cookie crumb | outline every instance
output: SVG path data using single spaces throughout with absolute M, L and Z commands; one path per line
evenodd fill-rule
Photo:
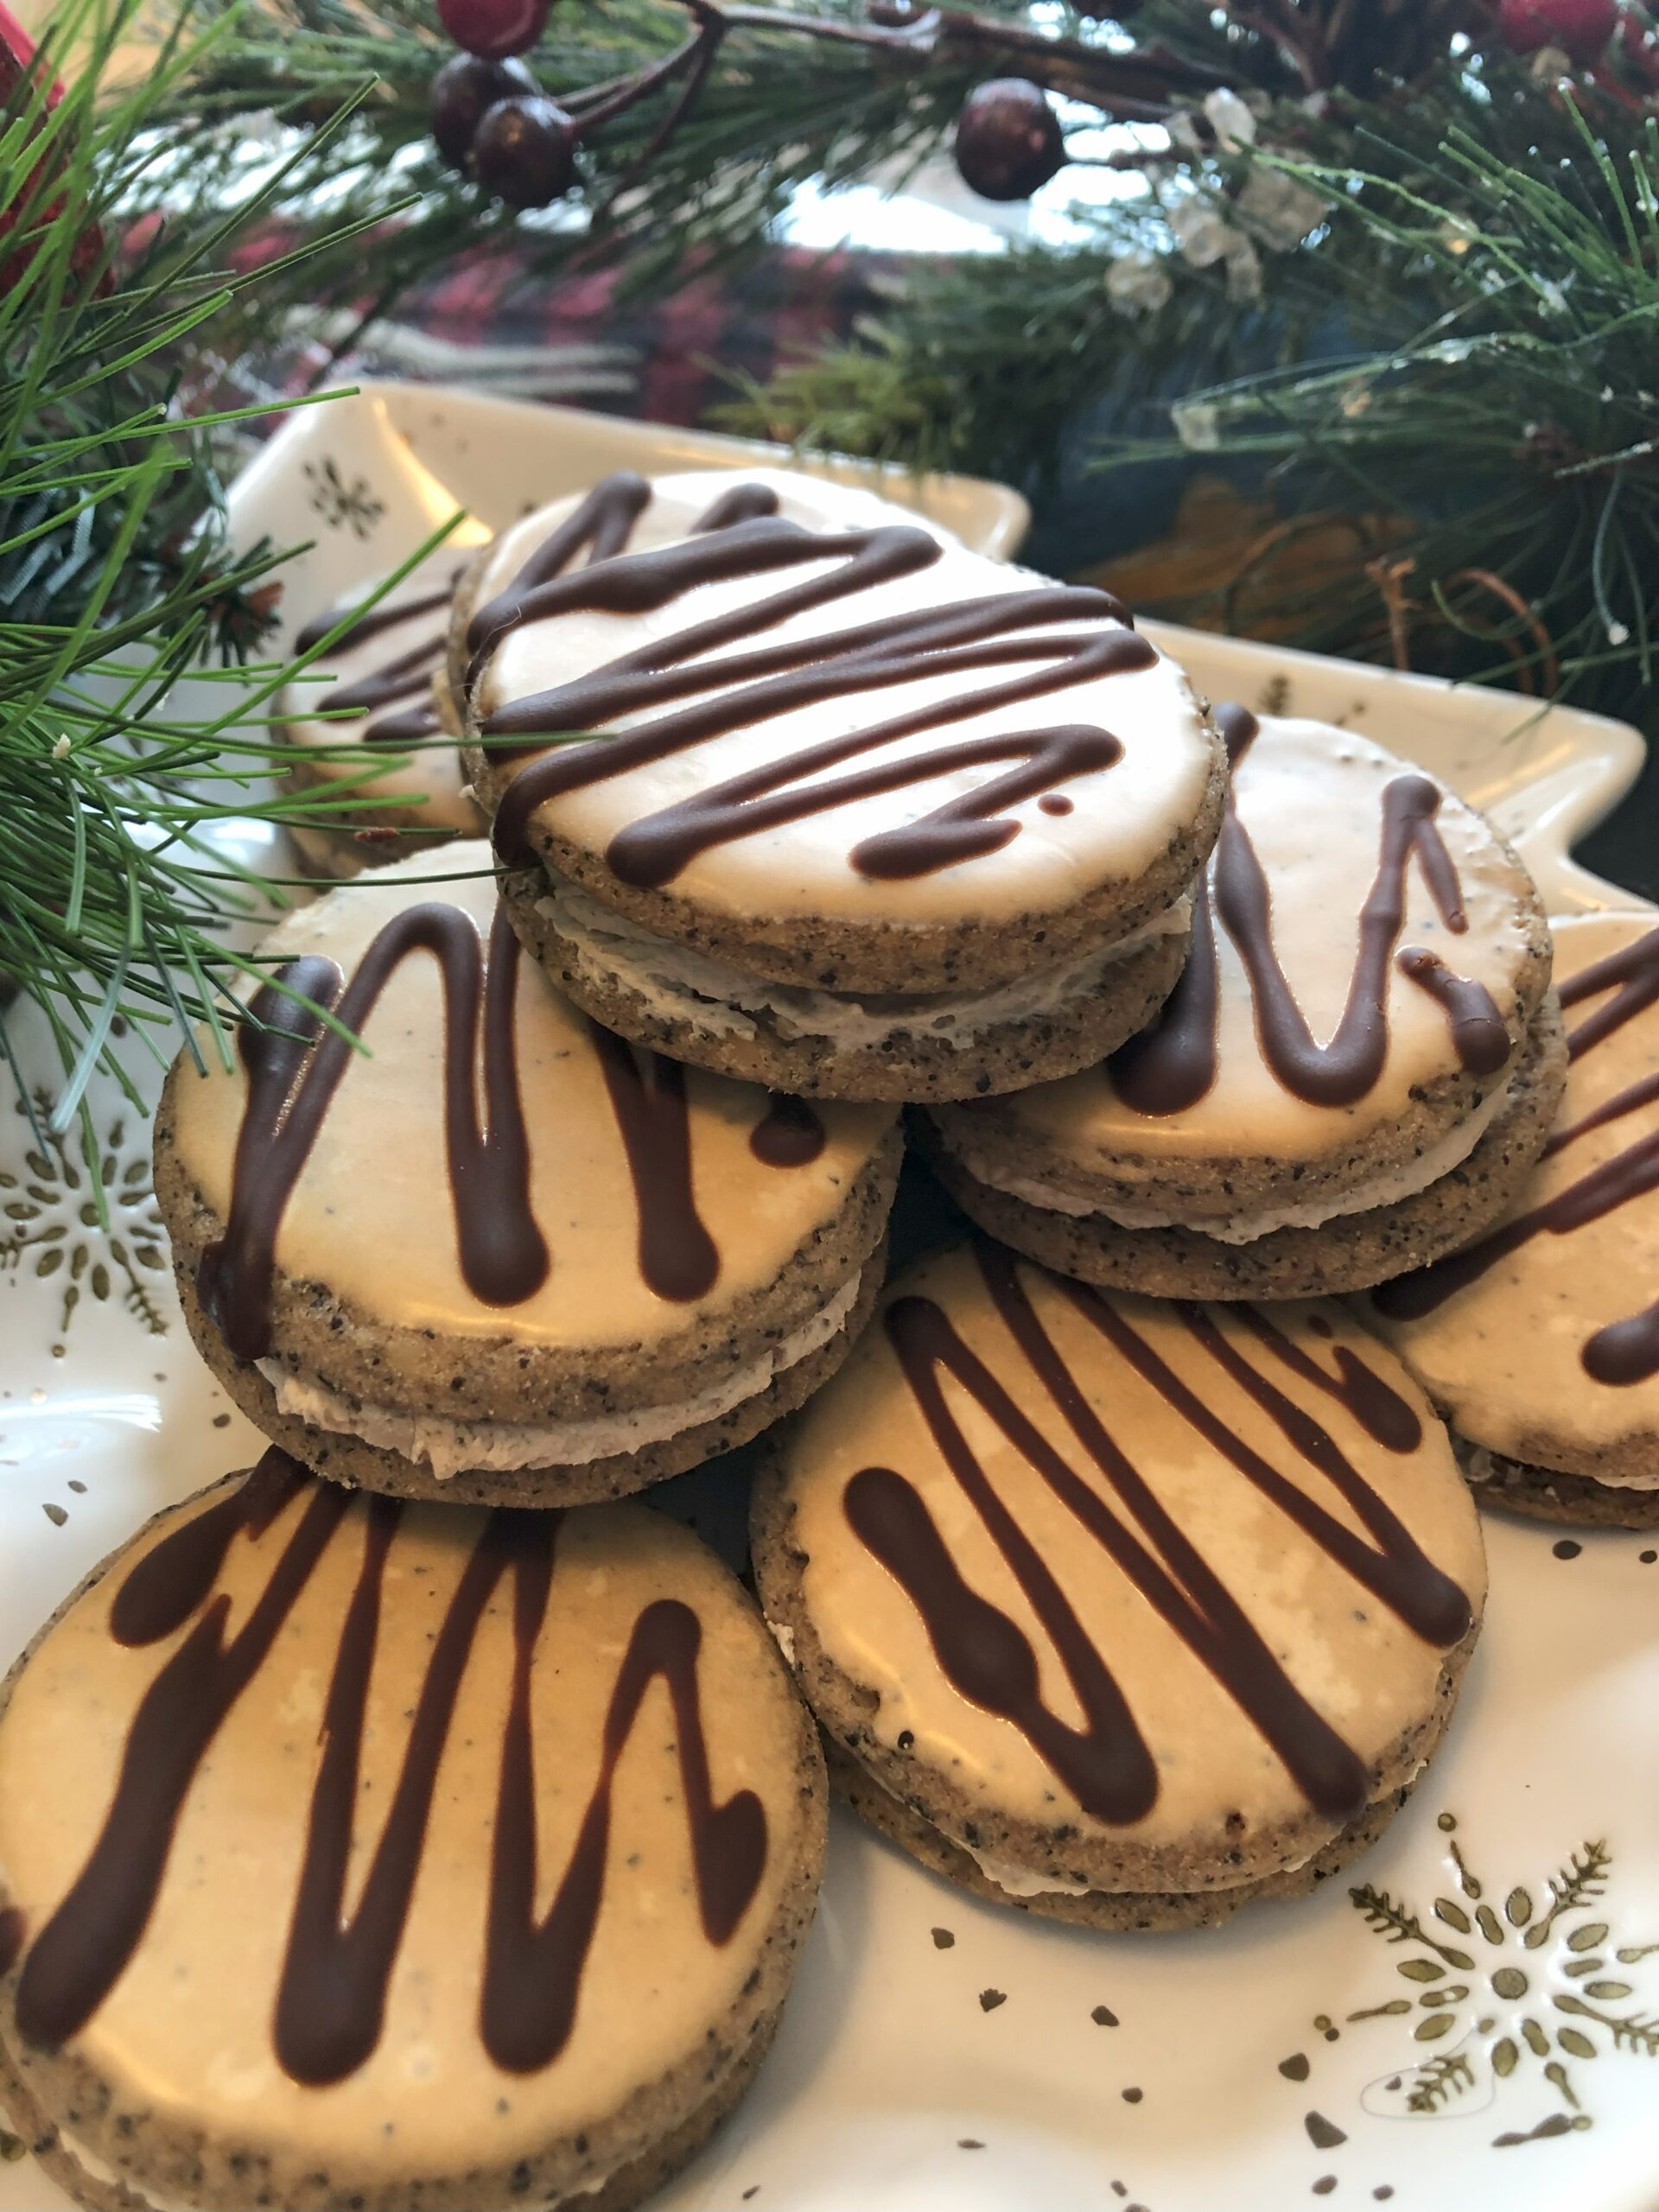
M 0 2161 L 15 2164 L 25 2156 L 26 2145 L 21 2138 L 3 2129 L 0 2129 Z
M 953 1931 L 944 1927 L 934 1927 L 931 1932 L 933 1943 L 936 1948 L 943 1950 L 953 1948 L 956 1940 Z
M 1279 2062 L 1278 2070 L 1285 2078 L 1296 2082 L 1305 2082 L 1310 2075 L 1310 2062 L 1305 2054 L 1297 2052 Z
M 1392 2185 L 1383 2184 L 1375 2187 L 1372 2192 L 1373 2198 L 1377 2201 L 1386 2201 L 1391 2198 L 1394 2193 Z
M 985 1988 L 979 1993 L 979 2003 L 982 2011 L 988 2012 L 997 2008 L 1007 2001 L 1007 1993 L 995 1988 Z
M 746 2202 L 751 2200 L 760 2193 L 760 2184 L 753 2184 L 741 2192 L 741 2201 Z
M 1649 1548 L 1642 1551 L 1638 1555 L 1639 1562 L 1643 1564 L 1651 1564 L 1659 1560 L 1659 1551 Z
M 223 1429 L 231 1424 L 231 1414 L 226 1412 L 222 1412 L 213 1416 L 213 1426 L 217 1429 Z
M 1325 2196 L 1333 2192 L 1338 2184 L 1338 2177 L 1333 2174 L 1328 2174 L 1316 2180 L 1312 2186 L 1313 2193 L 1318 2196 Z
M 1580 1542 L 1569 1538 L 1564 1538 L 1556 1541 L 1552 1547 L 1554 1556 L 1560 1560 L 1569 1560 L 1581 1555 L 1583 1548 Z
M 966 2151 L 976 2151 L 984 2149 L 986 2145 L 983 2142 L 976 2139 L 966 2138 L 958 2139 L 958 2147 Z
M 1137 2104 L 1142 2100 L 1143 2091 L 1140 2087 L 1127 2087 L 1122 2092 L 1122 2101 L 1131 2104 Z
M 1115 2027 L 1119 2024 L 1118 2018 L 1105 2004 L 1098 2004 L 1093 2009 L 1090 2017 L 1096 2024 L 1103 2026 Z

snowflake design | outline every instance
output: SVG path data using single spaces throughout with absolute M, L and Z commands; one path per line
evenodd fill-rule
M 1425 1916 L 1370 1884 L 1351 1889 L 1351 1899 L 1375 1934 L 1411 1953 L 1396 1962 L 1396 1973 L 1418 1990 L 1347 2015 L 1351 2022 L 1418 2015 L 1413 2041 L 1448 2046 L 1372 2083 L 1361 2101 L 1373 2113 L 1427 2117 L 1458 2109 L 1483 2109 L 1510 2080 L 1539 2070 L 1563 2102 L 1534 2127 L 1497 2134 L 1495 2147 L 1506 2147 L 1590 2126 L 1570 2067 L 1613 2052 L 1659 2057 L 1659 2018 L 1631 2007 L 1635 1986 L 1619 1973 L 1659 1951 L 1659 1942 L 1613 1944 L 1611 1923 L 1599 1916 L 1612 1857 L 1605 1841 L 1586 1841 L 1550 1879 L 1542 1899 L 1518 1884 L 1495 1907 L 1453 1840 L 1448 1849 L 1465 1904 L 1437 1897 Z M 1452 1815 L 1441 1814 L 1439 1826 L 1449 1837 L 1457 1826 Z
M 303 464 L 302 471 L 312 487 L 308 504 L 331 530 L 349 525 L 359 540 L 366 540 L 385 512 L 385 503 L 373 494 L 367 478 L 358 474 L 348 485 L 333 458 Z
M 166 1274 L 168 1262 L 163 1227 L 155 1198 L 147 1149 L 128 1154 L 126 1124 L 118 1118 L 108 1128 L 101 1165 L 110 1222 L 107 1233 L 100 1224 L 84 1164 L 70 1141 L 48 1134 L 45 1152 L 31 1142 L 16 1166 L 0 1166 L 0 1269 L 54 1281 L 60 1297 L 60 1328 L 67 1330 L 84 1294 L 104 1304 L 119 1291 L 122 1304 L 153 1336 L 165 1335 L 168 1325 L 144 1275 Z M 37 1122 L 45 1128 L 51 1102 L 36 1094 Z

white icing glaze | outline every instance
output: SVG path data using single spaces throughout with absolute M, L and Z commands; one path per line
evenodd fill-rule
M 1641 1464 L 1598 1465 L 1595 1480 L 1636 1489 L 1659 1488 L 1659 1376 L 1616 1388 L 1595 1381 L 1582 1365 L 1582 1347 L 1596 1330 L 1640 1312 L 1659 1297 L 1659 1193 L 1649 1193 L 1564 1235 L 1537 1235 L 1424 1317 L 1395 1320 L 1366 1304 L 1366 1318 L 1395 1348 L 1471 1442 L 1527 1463 L 1554 1437 L 1590 1447 L 1634 1450 Z M 1659 1006 L 1649 1007 L 1572 1063 L 1556 1127 L 1567 1129 L 1631 1085 L 1659 1072 Z M 1659 1100 L 1573 1140 L 1535 1169 L 1509 1218 L 1545 1204 L 1630 1146 L 1659 1133 Z M 1649 934 L 1659 919 L 1649 913 L 1577 917 L 1554 922 L 1557 980 L 1565 987 L 1578 972 Z M 1606 1001 L 1605 993 L 1566 1009 L 1568 1034 Z
M 404 1328 L 560 1346 L 650 1344 L 770 1286 L 802 1243 L 834 1218 L 893 1122 L 892 1108 L 830 1103 L 816 1109 L 827 1140 L 816 1161 L 779 1171 L 760 1166 L 749 1138 L 767 1108 L 764 1089 L 690 1068 L 685 1074 L 696 1206 L 721 1253 L 721 1274 L 705 1297 L 683 1305 L 659 1298 L 632 1262 L 638 1218 L 633 1185 L 588 1023 L 527 957 L 520 961 L 516 1003 L 518 1068 L 530 1144 L 531 1207 L 550 1250 L 547 1281 L 530 1299 L 508 1309 L 484 1305 L 462 1279 L 452 1224 L 444 1133 L 442 990 L 436 962 L 421 954 L 404 961 L 388 982 L 321 1128 L 276 1241 L 276 1267 L 292 1276 L 321 1282 L 358 1310 Z M 490 865 L 487 847 L 454 844 L 395 864 L 289 917 L 267 942 L 266 950 L 327 953 L 349 972 L 378 930 L 398 911 L 429 897 L 465 908 L 486 937 L 496 899 L 490 875 L 429 884 L 427 878 Z M 182 1067 L 175 1088 L 180 1162 L 221 1219 L 226 1215 L 246 1086 L 239 1060 L 227 1071 L 206 1039 L 207 1077 Z M 651 1402 L 651 1362 L 642 1357 L 610 1396 L 612 1408 Z
M 979 789 L 996 769 L 957 768 L 886 797 L 862 799 L 712 849 L 690 862 L 669 887 L 701 906 L 736 916 L 826 916 L 858 922 L 945 925 L 962 916 L 1054 912 L 1112 883 L 1138 880 L 1172 842 L 1188 835 L 1209 783 L 1213 752 L 1203 718 L 1183 671 L 1163 657 L 1148 671 L 1068 685 L 1036 701 L 956 720 L 863 757 L 863 763 L 919 755 L 960 740 L 1077 722 L 1105 728 L 1123 741 L 1125 759 L 1065 787 L 1075 810 L 1058 818 L 1040 811 L 1034 798 L 1010 810 L 1020 830 L 1000 852 L 908 881 L 874 882 L 854 873 L 847 855 L 859 841 Z M 823 533 L 891 524 L 932 530 L 944 550 L 932 567 L 767 628 L 764 643 L 835 633 L 895 615 L 1032 588 L 1046 580 L 970 552 L 950 536 L 867 492 L 764 467 L 741 478 L 710 471 L 658 480 L 636 544 L 684 534 L 734 481 L 765 481 L 778 489 L 783 515 Z M 947 702 L 1000 679 L 995 670 L 894 684 L 797 709 L 546 802 L 541 817 L 568 838 L 599 855 L 625 824 L 746 770 L 897 714 Z M 530 622 L 506 636 L 492 656 L 478 690 L 480 710 L 541 692 L 702 622 L 760 601 L 819 571 L 810 563 L 781 575 L 706 584 L 659 611 L 640 616 L 578 612 Z M 518 525 L 502 542 L 488 595 L 575 504 L 567 500 Z M 1115 625 L 1084 620 L 1065 626 L 1068 633 L 1101 633 Z
M 289 738 L 308 747 L 352 747 L 359 757 L 315 760 L 315 772 L 332 780 L 357 774 L 376 757 L 374 749 L 359 750 L 361 739 L 380 714 L 402 714 L 429 701 L 430 689 L 359 717 L 334 720 L 321 718 L 336 689 L 366 678 L 429 639 L 436 642 L 432 672 L 441 671 L 448 620 L 447 608 L 410 614 L 363 640 L 336 647 L 312 664 L 305 676 L 286 688 L 280 702 Z M 458 752 L 453 742 L 429 742 L 394 759 L 404 765 L 387 768 L 372 786 L 374 798 L 414 795 L 423 802 L 402 810 L 412 829 L 444 828 L 477 836 L 480 816 L 463 791 Z M 379 602 L 375 613 L 418 603 L 452 579 L 488 534 L 480 525 L 464 524 Z M 365 580 L 345 603 L 359 604 L 371 594 L 378 578 Z
M 766 1389 L 774 1377 L 819 1349 L 840 1331 L 858 1294 L 861 1278 L 855 1274 L 804 1326 L 785 1335 L 765 1355 L 702 1392 L 607 1416 L 538 1424 L 505 1421 L 450 1421 L 369 1401 L 353 1402 L 309 1373 L 295 1374 L 271 1359 L 257 1363 L 274 1389 L 279 1411 L 328 1431 L 357 1437 L 429 1467 L 435 1479 L 444 1482 L 460 1471 L 582 1465 L 655 1444 L 720 1417 Z
M 1184 1847 L 1222 1835 L 1229 1812 L 1243 1811 L 1252 1835 L 1309 1819 L 1307 1802 L 1273 1749 L 1211 1672 L 967 1393 L 947 1382 L 949 1401 L 991 1486 L 1030 1539 L 1119 1685 L 1158 1768 L 1159 1795 L 1143 1819 L 1109 1828 L 1088 1813 L 1020 1729 L 963 1696 L 946 1676 L 922 1616 L 900 1583 L 853 1532 L 843 1502 L 849 1479 L 872 1464 L 896 1471 L 919 1493 L 961 1575 L 1015 1622 L 1032 1644 L 1046 1707 L 1075 1728 L 1084 1716 L 1051 1637 L 964 1491 L 949 1471 L 879 1317 L 842 1370 L 797 1419 L 785 1448 L 792 1547 L 804 1554 L 802 1602 L 830 1661 L 880 1698 L 868 1726 L 885 1746 L 909 1732 L 914 1756 L 993 1815 L 1011 1815 L 1154 1847 Z M 1438 1693 L 1442 1658 L 1249 1481 L 1083 1317 L 1053 1278 L 1021 1262 L 1019 1280 L 1090 1407 L 1236 1599 L 1295 1684 L 1368 1765 L 1427 1720 Z M 1273 1318 L 1328 1375 L 1338 1345 L 1351 1349 L 1421 1414 L 1422 1440 L 1409 1453 L 1383 1449 L 1348 1410 L 1254 1346 L 1244 1315 L 1224 1306 L 1206 1309 L 1224 1337 L 1324 1428 L 1440 1569 L 1480 1608 L 1486 1579 L 1479 1524 L 1444 1430 L 1404 1372 L 1338 1306 L 1306 1300 L 1274 1308 Z M 930 1298 L 1069 1466 L 1134 1531 L 1140 1526 L 1085 1452 L 993 1306 L 969 1250 L 959 1247 L 913 1266 L 887 1294 Z M 1194 1342 L 1169 1304 L 1113 1295 L 1109 1300 L 1209 1409 L 1345 1527 L 1358 1520 L 1255 1402 Z M 1323 1338 L 1306 1325 L 1317 1316 L 1335 1332 Z
M 1255 1010 L 1243 963 L 1226 929 L 1218 925 L 1220 1007 L 1217 1082 L 1200 1101 L 1171 1116 L 1135 1113 L 1119 1098 L 1103 1066 L 1016 1094 L 988 1109 L 990 1125 L 1016 1139 L 1027 1134 L 1076 1165 L 1080 1173 L 1150 1174 L 1225 1157 L 1290 1164 L 1337 1156 L 1398 1122 L 1415 1089 L 1460 1072 L 1447 1020 L 1439 1005 L 1389 963 L 1389 1050 L 1377 1084 L 1351 1107 L 1314 1105 L 1292 1095 L 1268 1068 L 1257 1043 Z M 1274 947 L 1314 1039 L 1326 1042 L 1339 1022 L 1355 969 L 1360 906 L 1377 871 L 1382 791 L 1399 775 L 1421 773 L 1363 738 L 1312 721 L 1266 720 L 1235 776 L 1236 804 L 1271 887 Z M 1398 944 L 1435 951 L 1459 974 L 1486 986 L 1504 1019 L 1513 1019 L 1527 944 L 1522 901 L 1529 887 L 1480 816 L 1446 792 L 1436 823 L 1459 877 L 1469 929 L 1456 935 L 1443 924 L 1416 861 L 1408 868 L 1406 911 Z M 1467 1141 L 1448 1166 L 1471 1149 L 1479 1130 L 1466 1122 Z M 1287 1198 L 1298 1202 L 1287 1172 Z
M 969 1050 L 988 1028 L 1048 1014 L 1109 984 L 1113 964 L 1160 937 L 1187 928 L 1191 901 L 1180 898 L 1143 927 L 1081 958 L 985 991 L 855 995 L 762 981 L 731 964 L 651 933 L 549 871 L 554 892 L 536 906 L 569 948 L 579 968 L 597 987 L 620 982 L 639 997 L 651 1014 L 690 1026 L 699 1037 L 753 1036 L 762 1026 L 781 1039 L 823 1038 L 841 1050 L 866 1050 L 899 1034 L 943 1039 L 952 1050 Z

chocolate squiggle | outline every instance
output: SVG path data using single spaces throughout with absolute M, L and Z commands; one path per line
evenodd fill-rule
M 1105 730 L 1078 725 L 1002 733 L 827 779 L 825 772 L 904 739 L 1104 676 L 1151 667 L 1158 656 L 1128 628 L 1073 634 L 1054 626 L 1077 619 L 1128 622 L 1122 607 L 1105 593 L 1075 587 L 1018 592 L 884 619 L 845 631 L 731 652 L 797 616 L 925 569 L 941 556 L 938 540 L 906 524 L 816 536 L 784 519 L 760 518 L 578 575 L 558 576 L 519 596 L 513 613 L 520 622 L 582 611 L 636 614 L 659 610 L 700 587 L 804 567 L 817 572 L 765 599 L 694 625 L 569 683 L 498 707 L 482 723 L 485 740 L 538 738 L 601 728 L 657 706 L 702 699 L 615 734 L 564 744 L 520 767 L 503 798 L 494 823 L 497 849 L 509 866 L 530 860 L 530 817 L 548 799 L 818 702 L 919 681 L 1039 661 L 1039 670 L 793 752 L 623 827 L 607 846 L 607 862 L 622 882 L 661 888 L 710 847 L 965 768 L 1005 761 L 1020 764 L 975 791 L 858 844 L 849 857 L 856 871 L 878 880 L 910 879 L 1001 849 L 1020 827 L 1005 810 L 1064 780 L 1111 766 L 1122 756 L 1120 741 Z M 490 743 L 493 757 L 525 749 Z
M 1501 1225 L 1487 1237 L 1412 1274 L 1400 1277 L 1371 1293 L 1376 1307 L 1386 1318 L 1405 1320 L 1424 1318 L 1540 1235 L 1565 1236 L 1599 1220 L 1659 1189 L 1659 1130 L 1646 1134 L 1549 1199 Z M 1659 1001 L 1659 928 L 1568 977 L 1559 988 L 1562 1007 L 1572 1007 L 1610 990 L 1614 995 L 1568 1033 L 1568 1057 L 1575 1062 L 1611 1039 Z M 1581 1364 L 1591 1378 L 1611 1387 L 1630 1387 L 1659 1374 L 1659 1302 L 1594 1331 L 1580 1350 Z M 1638 1079 L 1572 1125 L 1554 1131 L 1544 1150 L 1548 1158 L 1586 1135 L 1659 1099 L 1659 1073 Z
M 946 1676 L 963 1696 L 1015 1725 L 1088 1813 L 1117 1825 L 1144 1818 L 1158 1796 L 1158 1766 L 1120 1687 L 1043 1554 L 988 1477 L 944 1395 L 942 1375 L 968 1395 L 1263 1734 L 1313 1807 L 1330 1820 L 1351 1821 L 1367 1801 L 1364 1764 L 1294 1682 L 1241 1604 L 1118 1444 L 1037 1315 L 1014 1255 L 979 1245 L 977 1262 L 995 1307 L 1022 1356 L 1113 1494 L 1116 1507 L 1075 1471 L 931 1299 L 898 1298 L 884 1317 L 888 1337 L 940 1454 L 1039 1619 L 1085 1718 L 1078 1729 L 1045 1702 L 1036 1656 L 1020 1624 L 967 1585 L 919 1491 L 893 1469 L 868 1466 L 849 1480 L 842 1503 L 852 1529 L 911 1595 Z M 1427 1559 L 1402 1522 L 1313 1417 L 1273 1384 L 1200 1306 L 1180 1309 L 1188 1331 L 1224 1376 L 1253 1399 L 1303 1461 L 1329 1484 L 1366 1533 L 1360 1535 L 1273 1465 L 1166 1363 L 1119 1307 L 1090 1287 L 1055 1278 L 1058 1288 L 1184 1420 L 1288 1519 L 1427 1643 L 1449 1649 L 1469 1630 L 1467 1596 Z M 1382 1379 L 1351 1353 L 1340 1375 L 1323 1382 L 1389 1450 L 1411 1451 L 1421 1440 L 1421 1424 Z M 1263 1316 L 1256 1340 L 1293 1372 L 1302 1375 L 1307 1357 Z
M 515 1006 L 521 950 L 504 907 L 496 907 L 486 967 L 472 918 L 448 902 L 425 901 L 392 918 L 371 942 L 347 984 L 334 961 L 311 954 L 283 964 L 276 981 L 334 1013 L 348 1031 L 359 1033 L 401 962 L 420 950 L 437 958 L 444 991 L 444 1113 L 452 1209 L 463 1280 L 486 1305 L 520 1305 L 542 1287 L 550 1264 L 546 1242 L 530 1207 L 531 1154 L 518 1074 Z M 284 1215 L 353 1053 L 352 1046 L 271 983 L 257 992 L 238 1046 L 249 1078 L 224 1236 L 202 1255 L 196 1281 L 204 1309 L 238 1358 L 258 1359 L 269 1351 L 276 1244 Z M 640 1274 L 658 1297 L 683 1303 L 705 1296 L 719 1275 L 720 1253 L 696 1210 L 683 1070 L 654 1052 L 642 1054 L 594 1023 L 588 1024 L 635 1187 Z M 754 1157 L 779 1171 L 810 1165 L 824 1148 L 823 1125 L 803 1102 L 773 1097 L 750 1138 Z M 486 1120 L 480 1128 L 474 1068 L 481 1055 Z
M 1458 935 L 1468 928 L 1456 868 L 1435 824 L 1440 789 L 1427 777 L 1404 773 L 1383 790 L 1378 866 L 1359 916 L 1359 944 L 1349 993 L 1336 1031 L 1325 1046 L 1316 1045 L 1274 945 L 1270 885 L 1231 794 L 1212 861 L 1195 889 L 1192 944 L 1186 966 L 1159 1020 L 1112 1054 L 1106 1065 L 1116 1093 L 1131 1110 L 1153 1118 L 1189 1110 L 1212 1090 L 1219 1073 L 1220 973 L 1214 923 L 1224 924 L 1245 967 L 1253 999 L 1259 1048 L 1269 1070 L 1287 1092 L 1310 1104 L 1338 1107 L 1354 1104 L 1375 1088 L 1387 1059 L 1389 963 L 1404 923 L 1406 872 L 1415 857 L 1444 924 Z M 1457 976 L 1433 954 L 1412 947 L 1400 955 L 1402 969 L 1443 1007 L 1459 1063 L 1471 1072 L 1490 1076 L 1508 1063 L 1513 1047 L 1496 1004 L 1483 984 Z M 1226 705 L 1216 712 L 1236 772 L 1261 728 L 1246 709 Z
M 512 1581 L 514 1659 L 502 1735 L 478 2024 L 486 2050 L 505 2072 L 539 2071 L 566 2047 L 603 1898 L 615 1772 L 653 1680 L 670 1692 L 702 1926 L 711 1946 L 731 1941 L 765 1875 L 768 1842 L 765 1807 L 750 1789 L 715 1801 L 697 1680 L 702 1623 L 683 1600 L 658 1598 L 640 1610 L 621 1656 L 603 1726 L 601 1763 L 567 1866 L 545 1916 L 534 1912 L 539 1875 L 531 1696 L 535 1652 L 550 1600 L 559 1515 L 499 1512 L 487 1517 L 435 1633 L 390 1804 L 348 1916 L 345 1898 L 362 1804 L 359 1783 L 388 1561 L 404 1507 L 313 1482 L 274 1446 L 245 1484 L 164 1539 L 132 1572 L 116 1599 L 154 1633 L 118 1640 L 155 1642 L 200 1614 L 139 1700 L 105 1822 L 80 1873 L 27 1954 L 18 1986 L 17 2024 L 28 2042 L 56 2050 L 92 2018 L 132 1959 L 154 1910 L 181 1808 L 217 1736 L 265 1660 L 341 1523 L 354 1511 L 365 1522 L 363 1554 L 332 1670 L 297 1888 L 272 2025 L 275 2052 L 289 2076 L 307 2086 L 331 2085 L 355 2073 L 374 2053 L 424 1851 L 438 1773 L 479 1630 L 491 1597 L 505 1578 Z M 210 1592 L 232 1541 L 257 1541 L 302 1491 L 306 1501 L 243 1625 L 226 1641 L 228 1599 Z

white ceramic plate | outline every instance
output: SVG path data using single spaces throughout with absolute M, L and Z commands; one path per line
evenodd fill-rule
M 1492 1522 L 1491 1611 L 1451 1738 L 1406 1812 L 1355 1874 L 1398 1916 L 1373 1926 L 1341 1881 L 1305 1902 L 1255 1908 L 1224 1931 L 1154 1937 L 1091 1937 L 975 1904 L 837 1815 L 823 1905 L 775 2054 L 741 2112 L 659 2203 L 679 2212 L 1272 2212 L 1323 2199 L 1432 2212 L 1653 2212 L 1659 2193 L 1659 1660 L 1654 1649 L 1659 1547 L 1619 1534 L 1560 1545 L 1548 1530 Z M 152 1511 L 254 1454 L 257 1437 L 226 1405 L 181 1331 L 149 1185 L 146 1128 L 103 1092 L 97 1102 L 119 1219 L 109 1243 L 89 1223 L 79 1167 L 68 1154 L 34 1153 L 21 1115 L 0 1100 L 0 1667 L 79 1577 Z M 290 626 L 405 550 L 461 499 L 492 524 L 615 466 L 743 465 L 753 448 L 427 389 L 385 389 L 296 418 L 251 467 L 233 498 L 239 531 L 319 542 L 296 566 L 283 615 Z M 1516 835 L 1558 910 L 1632 902 L 1572 865 L 1567 845 L 1617 803 L 1641 760 L 1634 730 L 1564 709 L 1532 721 L 1515 700 L 1192 633 L 1163 632 L 1210 693 L 1347 721 L 1446 775 Z M 931 510 L 993 552 L 1014 550 L 1024 509 L 998 487 L 944 480 L 925 488 Z M 67 2200 L 1 2135 L 0 2212 L 55 2212 Z M 27 1065 L 49 1083 L 45 1039 L 26 1014 L 13 1024 Z M 1438 1994 L 1407 1970 L 1441 1945 Z

